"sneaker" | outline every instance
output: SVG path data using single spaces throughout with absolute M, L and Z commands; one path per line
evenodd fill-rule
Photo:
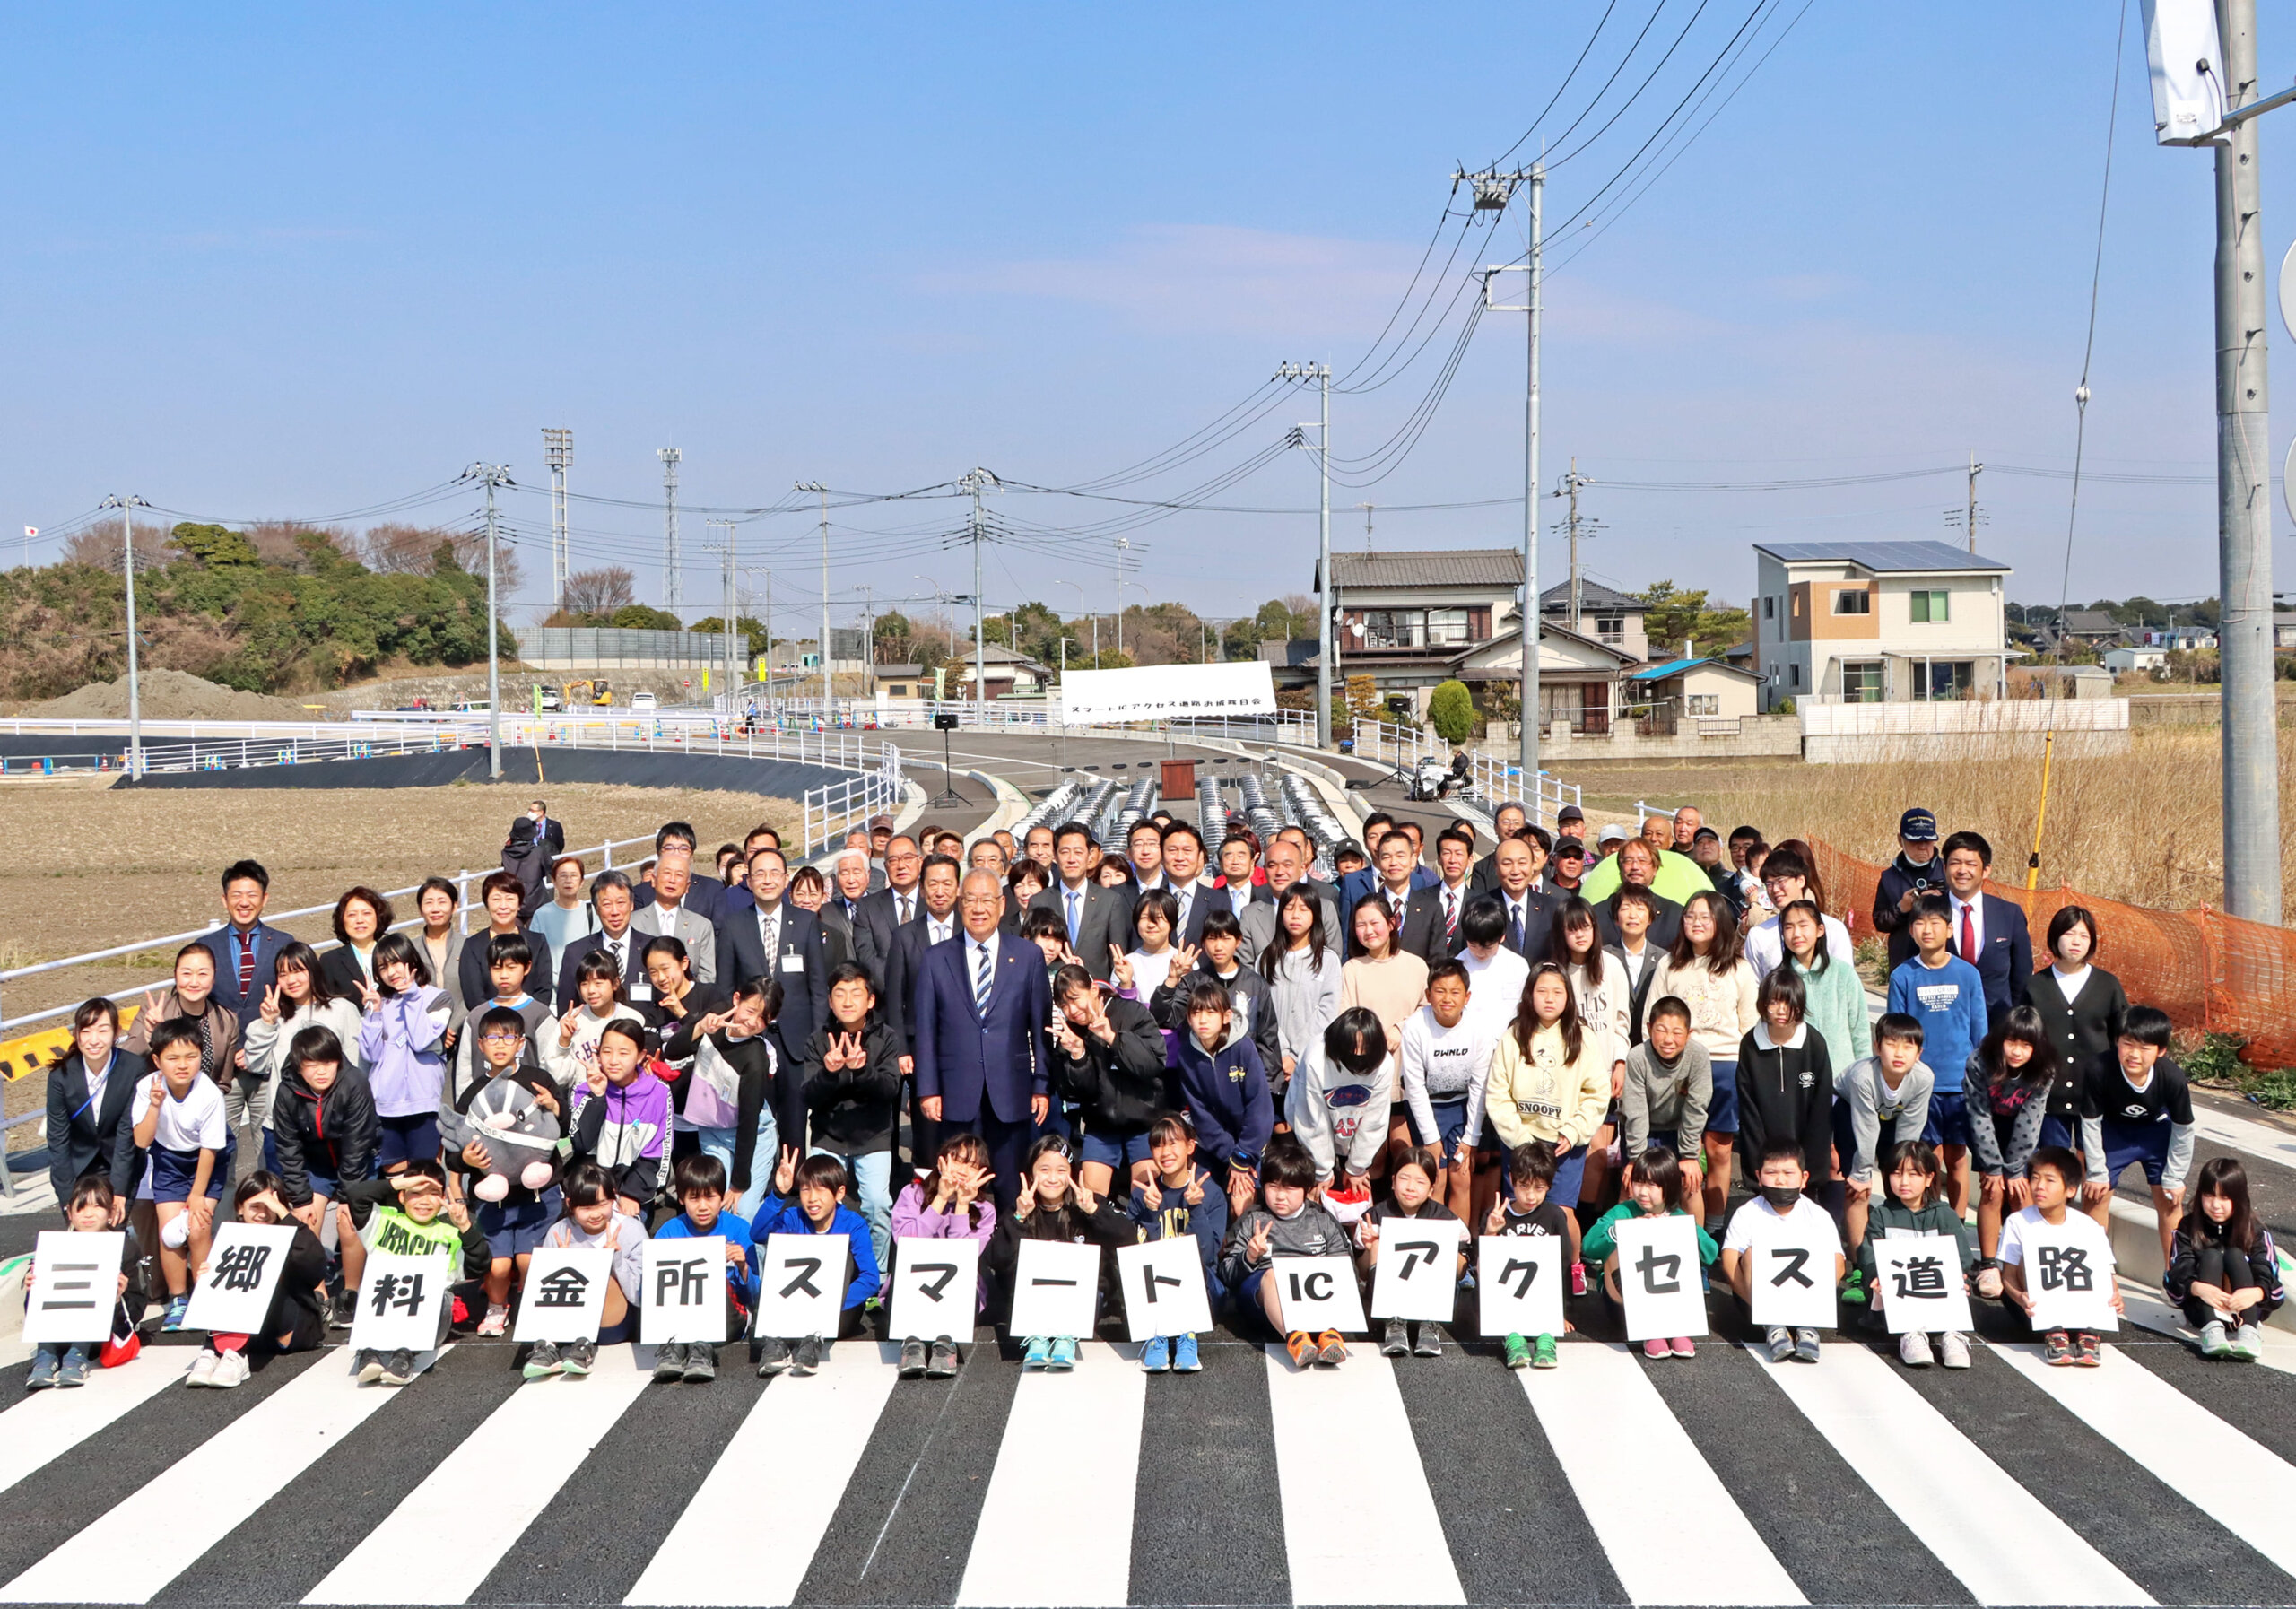
M 1946 1370 L 1968 1370 L 1971 1365 L 1971 1355 L 1968 1339 L 1959 1332 L 1945 1332 L 1939 1338 L 1936 1349 L 1939 1361 Z
M 1998 1300 L 2002 1295 L 2003 1281 L 1998 1264 L 1989 1262 L 1979 1265 L 1977 1273 L 1977 1291 L 1981 1298 L 1990 1300 Z
M 2262 1349 L 2260 1326 L 2253 1323 L 2240 1324 L 2232 1333 L 2230 1340 L 2231 1356 L 2237 1361 L 2254 1361 L 2260 1360 Z M 67 1356 L 66 1368 L 68 1371 L 70 1360 Z
M 185 1379 L 186 1387 L 204 1387 L 212 1385 L 219 1357 L 217 1353 L 203 1349 L 195 1358 L 189 1367 Z
M 1796 1331 L 1795 1356 L 1798 1361 L 1813 1364 L 1819 1362 L 1821 1356 L 1821 1344 L 1818 1331 L 1813 1328 L 1804 1327 Z
M 1695 1344 L 1692 1338 L 1685 1336 L 1671 1338 L 1669 1344 L 1673 1356 L 1679 1358 L 1691 1358 L 1696 1355 Z
M 771 1378 L 783 1372 L 790 1367 L 791 1358 L 789 1344 L 781 1337 L 765 1337 L 761 1342 L 759 1361 L 756 1372 L 760 1378 Z
M 1047 1367 L 1050 1345 L 1049 1338 L 1040 1335 L 1029 1337 L 1026 1341 L 1022 1366 L 1023 1370 L 1041 1370 Z
M 686 1349 L 683 1378 L 686 1383 L 707 1383 L 715 1380 L 717 1374 L 717 1347 L 707 1344 L 690 1344 Z
M 1665 1361 L 1672 1356 L 1670 1343 L 1666 1339 L 1652 1338 L 1643 1343 L 1643 1352 L 1647 1359 L 1653 1361 Z
M 937 1379 L 953 1378 L 960 1369 L 960 1353 L 956 1344 L 952 1337 L 944 1336 L 936 1339 L 932 1345 L 926 1370 L 927 1378 Z
M 2075 1361 L 2071 1342 L 2066 1331 L 2054 1330 L 2048 1333 L 2044 1340 L 2044 1361 L 2052 1366 L 2071 1366 Z
M 1773 1326 L 1768 1327 L 1765 1337 L 1771 1362 L 1781 1363 L 1788 1360 L 1793 1354 L 1795 1344 L 1791 1331 L 1784 1326 Z
M 381 1372 L 381 1384 L 387 1387 L 403 1387 L 410 1383 L 415 1373 L 414 1355 L 410 1349 L 401 1348 L 392 1352 Z
M 2200 1334 L 2200 1354 L 2208 1359 L 2222 1359 L 2229 1355 L 2231 1350 L 2225 1322 L 2213 1318 L 2203 1326 Z
M 166 1306 L 162 1327 L 163 1331 L 169 1333 L 179 1332 L 183 1326 L 183 1320 L 188 1306 L 188 1296 L 178 1295 L 170 1298 Z
M 1527 1368 L 1531 1361 L 1531 1349 L 1525 1337 L 1519 1334 L 1509 1334 L 1505 1338 L 1503 1344 L 1503 1360 L 1505 1367 L 1513 1370 Z
M 1414 1355 L 1424 1358 L 1439 1358 L 1443 1351 L 1443 1337 L 1440 1326 L 1433 1322 L 1422 1321 L 1418 1326 L 1416 1344 L 1413 1349 Z
M 2092 1332 L 2074 1332 L 2072 1337 L 2075 1361 L 2081 1367 L 2094 1368 L 2102 1366 L 2100 1338 Z
M 359 1293 L 354 1290 L 346 1290 L 335 1295 L 329 1302 L 328 1323 L 330 1328 L 345 1329 L 352 1328 L 355 1317 Z
M 1839 1292 L 1839 1300 L 1844 1303 L 1863 1305 L 1867 1300 L 1867 1293 L 1864 1285 L 1862 1270 L 1853 1268 L 1848 1273 Z
M 507 1305 L 490 1304 L 475 1332 L 479 1338 L 498 1338 L 506 1335 L 509 1326 L 509 1310 Z
M 1382 1355 L 1393 1358 L 1408 1355 L 1411 1349 L 1407 1322 L 1400 1318 L 1390 1318 L 1386 1321 L 1380 1350 Z
M 1184 1333 L 1172 1340 L 1172 1371 L 1182 1373 L 1200 1372 L 1203 1367 L 1200 1358 L 1197 1336 L 1192 1333 Z
M 583 1338 L 566 1344 L 561 1352 L 561 1373 L 570 1377 L 579 1378 L 587 1376 L 596 1361 L 597 1345 L 594 1339 Z
M 221 1356 L 211 1372 L 207 1384 L 217 1388 L 235 1388 L 247 1383 L 251 1377 L 251 1367 L 243 1350 L 234 1350 Z M 68 1359 L 65 1371 L 69 1374 L 72 1365 Z M 84 1361 L 80 1367 L 84 1380 Z M 80 1383 L 65 1379 L 66 1384 Z
M 1045 1367 L 1049 1370 L 1064 1372 L 1073 1370 L 1075 1365 L 1078 1344 L 1075 1338 L 1067 1336 L 1053 1338 Z
M 1529 1367 L 1538 1370 L 1549 1370 L 1559 1366 L 1559 1356 L 1554 1337 L 1551 1335 L 1542 1335 L 1535 1339 Z
M 1152 1373 L 1169 1372 L 1170 1368 L 1170 1346 L 1168 1337 L 1159 1335 L 1151 1337 L 1144 1345 L 1141 1361 L 1144 1371 Z
M 383 1372 L 383 1361 L 380 1354 L 373 1350 L 362 1349 L 355 1354 L 353 1361 L 359 1383 L 371 1385 L 379 1381 Z
M 1318 1347 L 1315 1339 L 1305 1331 L 1289 1334 L 1286 1341 L 1287 1350 L 1294 1366 L 1300 1369 L 1308 1368 L 1318 1361 Z
M 1575 1261 L 1570 1265 L 1570 1295 L 1574 1297 L 1585 1297 L 1588 1292 L 1588 1283 L 1586 1269 L 1583 1261 Z
M 35 1354 L 31 1369 L 26 1381 L 26 1391 L 35 1391 L 53 1387 L 57 1384 L 58 1361 L 57 1354 L 47 1351 L 40 1351 Z
M 1927 1335 L 1920 1331 L 1909 1331 L 1900 1335 L 1898 1351 L 1900 1362 L 1908 1368 L 1926 1368 L 1934 1361 L 1934 1354 Z
M 674 1383 L 682 1380 L 688 1350 L 684 1344 L 664 1344 L 657 1348 L 657 1360 L 653 1371 L 653 1379 L 656 1383 Z
M 822 1360 L 822 1344 L 820 1337 L 813 1335 L 800 1338 L 794 1349 L 790 1366 L 792 1373 L 798 1376 L 809 1376 L 817 1371 Z
M 902 1343 L 899 1365 L 899 1378 L 906 1379 L 924 1378 L 927 1366 L 927 1347 L 923 1338 L 910 1337 Z
M 556 1343 L 545 1340 L 534 1343 L 522 1369 L 523 1378 L 527 1380 L 538 1380 L 558 1374 L 561 1366 L 559 1348 Z
M 67 1348 L 57 1370 L 56 1383 L 59 1387 L 69 1388 L 83 1387 L 87 1382 L 92 1365 L 92 1361 L 84 1347 L 75 1345 Z
M 1345 1360 L 1349 1354 L 1344 1340 L 1335 1330 L 1326 1329 L 1317 1337 L 1317 1362 L 1319 1366 L 1335 1367 Z

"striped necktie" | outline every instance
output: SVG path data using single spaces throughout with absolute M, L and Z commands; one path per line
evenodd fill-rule
M 991 961 L 989 949 L 987 944 L 976 942 L 975 1000 L 977 1013 L 985 1019 L 988 1009 L 991 993 Z

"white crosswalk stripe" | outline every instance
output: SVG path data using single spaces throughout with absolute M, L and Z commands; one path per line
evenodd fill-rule
M 0 1493 L 43 1470 L 57 1458 L 104 1429 L 183 1376 L 190 1357 L 183 1349 L 146 1348 L 138 1357 L 117 1368 L 94 1370 L 84 1387 L 47 1390 L 30 1396 L 0 1415 L 0 1446 L 5 1448 L 5 1470 L 0 1470 Z

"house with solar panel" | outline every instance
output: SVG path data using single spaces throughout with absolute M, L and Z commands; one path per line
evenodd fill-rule
M 1926 703 L 1997 699 L 2006 696 L 2006 663 L 2023 655 L 2005 642 L 2005 586 L 2012 567 L 1942 541 L 1874 543 L 1758 543 L 1753 666 L 1765 714 L 1782 704 Z

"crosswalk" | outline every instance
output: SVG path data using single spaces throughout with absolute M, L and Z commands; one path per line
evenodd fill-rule
M 1982 1346 L 1968 1372 L 1909 1371 L 1864 1344 L 1830 1342 L 1814 1369 L 1715 1340 L 1693 1360 L 1652 1364 L 1620 1344 L 1570 1341 L 1554 1371 L 1510 1373 L 1482 1349 L 1389 1362 L 1363 1347 L 1339 1370 L 1297 1370 L 1280 1349 L 1218 1341 L 1196 1377 L 1145 1377 L 1125 1347 L 1088 1342 L 1074 1373 L 1025 1376 L 985 1343 L 951 1383 L 898 1382 L 891 1348 L 844 1342 L 816 1377 L 761 1381 L 733 1365 L 710 1386 L 652 1387 L 645 1349 L 607 1348 L 590 1379 L 523 1383 L 506 1346 L 464 1343 L 404 1390 L 357 1386 L 344 1351 L 277 1361 L 235 1393 L 177 1388 L 187 1351 L 158 1347 L 80 1390 L 18 1397 L 22 1370 L 0 1371 L 1 1603 L 1109 1605 L 1608 1604 L 2296 1604 L 2296 1387 L 2278 1373 L 2203 1362 L 2179 1345 L 2134 1339 L 2109 1347 L 2102 1370 L 2051 1370 L 2023 1346 Z

